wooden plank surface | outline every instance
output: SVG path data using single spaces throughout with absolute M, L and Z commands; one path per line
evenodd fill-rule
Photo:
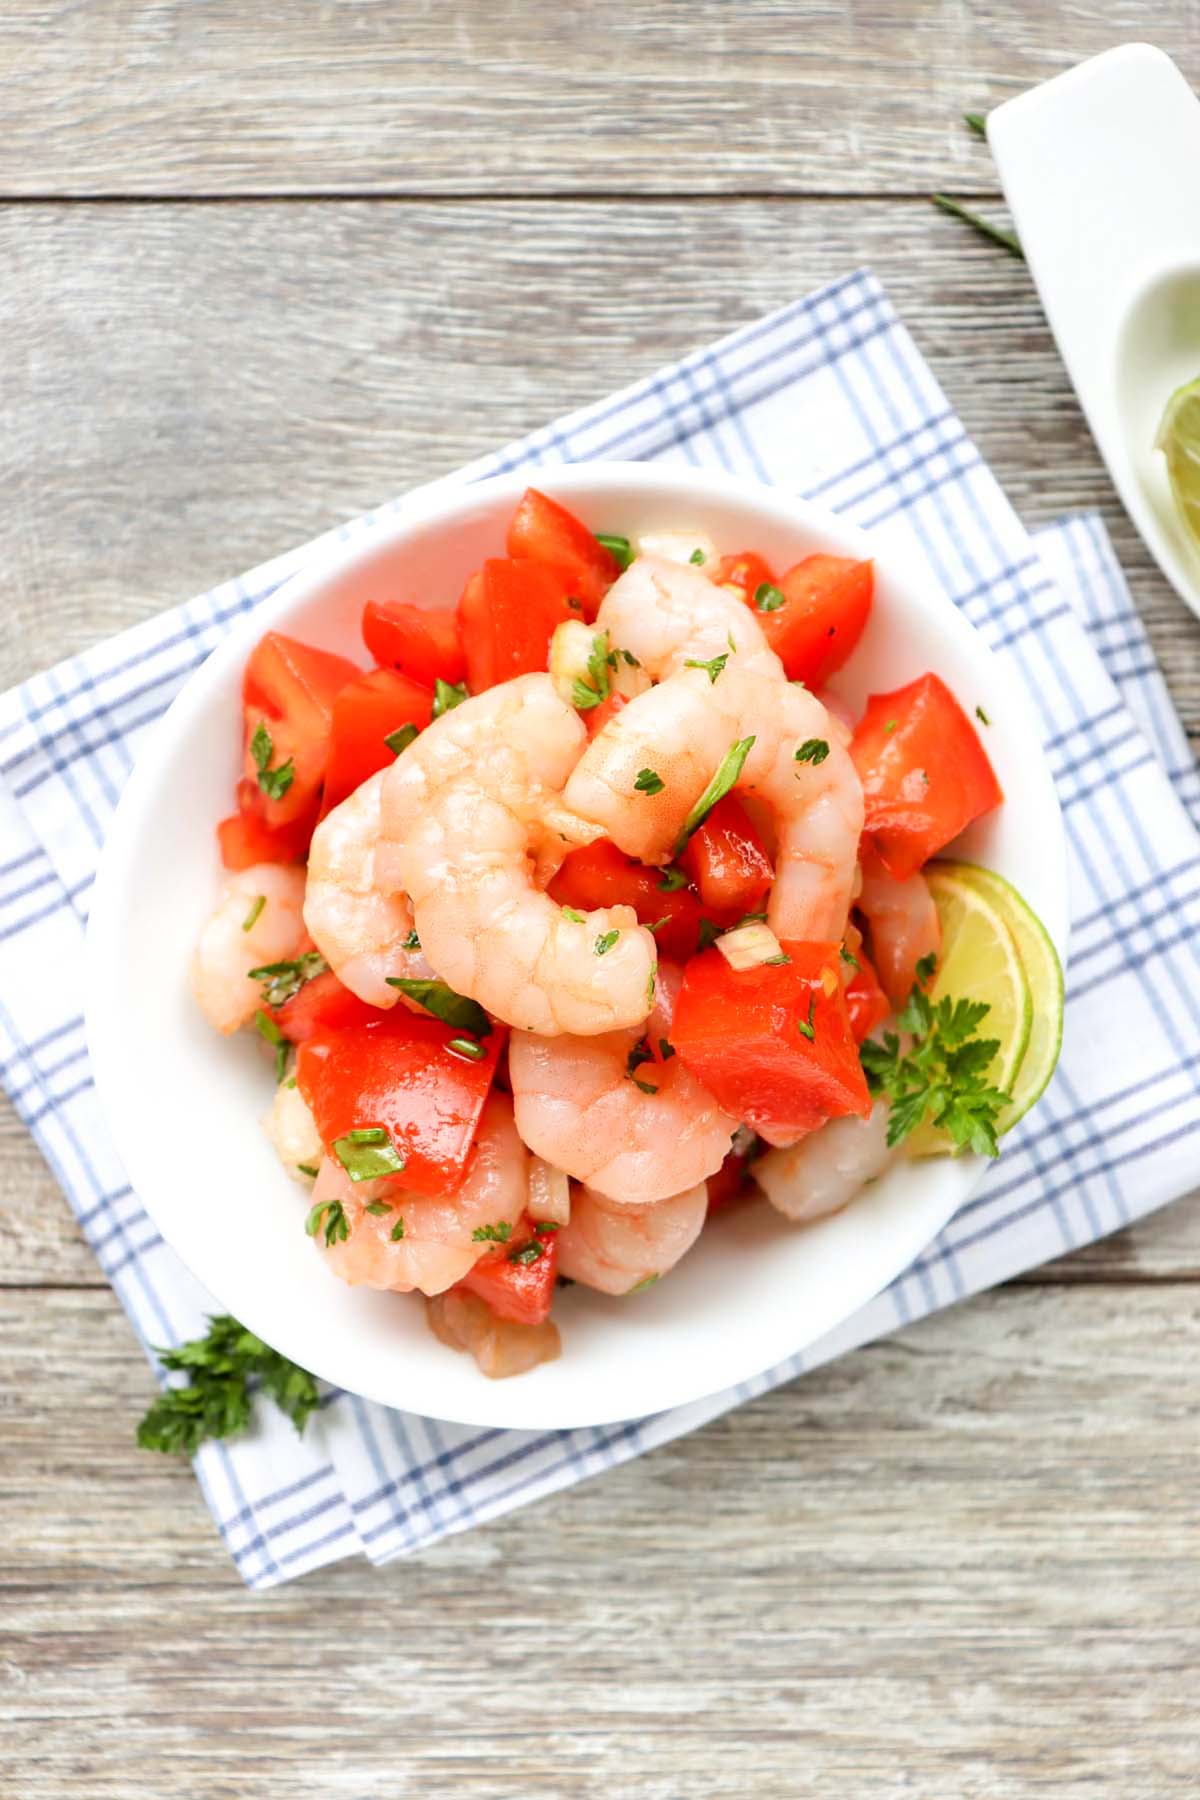
M 998 476 L 1031 524 L 1084 505 L 1102 509 L 1194 743 L 1200 742 L 1200 632 L 1151 567 L 1115 499 L 1070 392 L 1024 268 L 928 208 L 928 188 L 995 194 L 991 160 L 957 123 L 963 106 L 986 106 L 1112 42 L 1150 36 L 1200 81 L 1200 6 L 1076 0 L 893 0 L 850 7 L 765 0 L 618 0 L 604 9 L 521 0 L 255 8 L 243 0 L 10 0 L 0 13 L 0 290 L 5 328 L 0 534 L 0 686 L 606 391 L 863 261 L 874 264 Z M 1193 1795 L 1198 1758 L 1195 1372 L 1200 1341 L 1200 1194 L 1105 1242 L 850 1358 L 598 1481 L 381 1573 L 350 1562 L 259 1600 L 242 1591 L 186 1466 L 139 1455 L 130 1435 L 151 1390 L 147 1366 L 37 1153 L 5 1103 L 0 1119 L 0 1795 L 27 1800 L 275 1800 L 275 1795 L 660 1800 L 837 1793 L 871 1800 Z
M 1175 55 L 1189 78 L 1200 79 L 1195 0 L 1165 7 L 1150 0 L 1055 1 L 890 0 L 854 5 L 767 0 L 609 0 L 604 6 L 532 0 L 446 5 L 417 0 L 263 7 L 227 0 L 9 0 L 0 12 L 0 67 L 6 71 L 0 193 L 23 195 L 315 193 L 634 193 L 705 192 L 886 193 L 995 186 L 985 151 L 966 142 L 958 120 L 965 107 L 990 106 L 1114 43 L 1147 37 Z
M 284 1795 L 577 1800 L 780 1800 L 832 1793 L 870 1800 L 1194 1795 L 1197 1740 L 1194 1683 L 1200 1601 L 1195 1535 L 1194 1370 L 1200 1357 L 1200 1308 L 1194 1288 L 1005 1291 L 927 1321 L 600 1479 L 380 1573 L 348 1563 L 257 1600 L 246 1597 L 214 1538 L 186 1467 L 138 1458 L 129 1438 L 148 1380 L 114 1301 L 98 1294 L 43 1295 L 36 1333 L 27 1303 L 0 1294 L 0 1394 L 7 1396 L 0 1482 L 6 1576 L 0 1595 L 0 1790 L 11 1800 L 277 1800 Z

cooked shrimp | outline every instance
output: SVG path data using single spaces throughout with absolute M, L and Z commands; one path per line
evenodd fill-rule
M 614 584 L 600 605 L 595 629 L 608 631 L 612 646 L 630 652 L 653 679 L 660 681 L 684 668 L 688 660 L 706 660 L 735 651 L 742 665 L 783 678 L 782 664 L 769 647 L 756 617 L 739 597 L 716 585 L 698 568 L 685 566 L 661 556 L 641 555 Z
M 894 1006 L 902 1006 L 917 979 L 916 965 L 923 957 L 941 950 L 941 929 L 936 907 L 924 876 L 919 873 L 900 881 L 891 876 L 874 853 L 864 847 L 862 862 L 862 888 L 855 903 L 869 927 L 871 957 L 884 990 Z
M 793 1223 L 809 1223 L 843 1209 L 868 1182 L 883 1172 L 895 1153 L 886 1143 L 888 1108 L 886 1101 L 877 1100 L 868 1119 L 852 1116 L 831 1120 L 789 1147 L 770 1150 L 751 1165 L 751 1172 L 774 1207 Z
M 629 1064 L 641 1033 L 628 1030 L 589 1037 L 548 1038 L 514 1031 L 509 1046 L 509 1069 L 517 1126 L 522 1138 L 534 1153 L 618 1204 L 637 1206 L 664 1199 L 706 1178 L 721 1165 L 738 1121 L 723 1111 L 676 1056 L 662 1064 Z
M 566 1032 L 585 1036 L 635 1024 L 650 1010 L 656 955 L 654 941 L 627 905 L 598 909 L 573 919 L 541 890 L 571 844 L 591 842 L 601 829 L 569 812 L 560 793 L 587 735 L 576 711 L 559 698 L 548 675 L 530 674 L 502 684 L 456 707 L 428 728 L 386 774 L 382 791 L 382 831 L 376 869 L 384 888 L 404 889 L 410 897 L 423 952 L 443 980 L 509 1024 L 548 1036 Z
M 387 977 L 429 978 L 434 972 L 420 950 L 406 947 L 413 930 L 413 913 L 405 893 L 384 891 L 376 879 L 376 850 L 380 834 L 381 794 L 385 771 L 370 778 L 327 815 L 313 833 L 304 903 L 304 920 L 312 939 L 343 985 L 369 1005 L 383 1009 L 395 1005 L 399 991 L 387 984 Z
M 481 1372 L 490 1379 L 500 1379 L 526 1372 L 540 1363 L 556 1359 L 561 1354 L 561 1339 L 556 1325 L 550 1319 L 534 1326 L 498 1318 L 481 1298 L 470 1292 L 454 1290 L 426 1300 L 426 1318 L 435 1336 L 448 1347 L 472 1354 Z
M 567 782 L 563 795 L 571 808 L 600 825 L 622 850 L 648 864 L 669 860 L 691 810 L 734 745 L 749 738 L 750 748 L 736 782 L 740 791 L 767 805 L 774 817 L 776 878 L 768 905 L 768 921 L 778 937 L 814 941 L 840 940 L 848 911 L 864 812 L 861 785 L 846 749 L 820 702 L 809 692 L 729 653 L 714 682 L 706 670 L 682 668 L 617 712 L 590 744 Z M 728 597 L 730 605 L 758 628 L 745 605 Z M 662 784 L 648 792 L 647 770 Z M 799 761 L 796 753 L 807 746 L 809 754 Z M 673 647 L 667 666 L 679 660 Z
M 303 868 L 262 863 L 229 876 L 222 890 L 217 905 L 201 932 L 190 965 L 191 990 L 205 1016 L 217 1029 L 228 1035 L 250 1020 L 262 1003 L 259 985 L 249 978 L 249 970 L 268 963 L 290 959 L 298 954 L 306 937 L 301 912 L 305 879 Z
M 263 1128 L 286 1169 L 297 1180 L 308 1179 L 300 1165 L 308 1165 L 309 1173 L 320 1164 L 323 1152 L 320 1136 L 314 1117 L 297 1086 L 280 1083 L 276 1089 L 272 1107 L 262 1120 Z
M 488 1238 L 475 1239 L 473 1232 L 489 1227 L 514 1226 L 525 1210 L 528 1190 L 528 1154 L 515 1129 L 509 1098 L 495 1090 L 489 1094 L 463 1181 L 453 1195 L 431 1196 L 401 1189 L 391 1180 L 353 1183 L 336 1158 L 324 1157 L 312 1193 L 313 1204 L 341 1203 L 349 1230 L 346 1239 L 325 1246 L 323 1230 L 316 1235 L 332 1270 L 349 1284 L 405 1292 L 418 1289 L 428 1295 L 440 1293 L 462 1278 L 489 1246 Z M 387 1210 L 377 1215 L 366 1210 L 369 1205 L 386 1205 Z M 402 1222 L 404 1235 L 395 1241 L 392 1234 Z
M 707 1185 L 702 1181 L 686 1191 L 644 1206 L 621 1205 L 583 1185 L 574 1188 L 570 1223 L 558 1233 L 559 1270 L 571 1279 L 608 1294 L 625 1294 L 656 1279 L 673 1268 L 700 1235 L 707 1214 Z

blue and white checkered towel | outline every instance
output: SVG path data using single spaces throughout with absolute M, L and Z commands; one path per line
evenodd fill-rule
M 672 1413 L 614 1427 L 538 1434 L 452 1426 L 333 1394 L 302 1438 L 266 1403 L 251 1437 L 202 1449 L 195 1466 L 207 1501 L 245 1582 L 268 1587 L 358 1549 L 379 1563 L 509 1510 L 687 1432 L 748 1397 L 928 1312 L 1113 1230 L 1184 1192 L 1200 1175 L 1200 778 L 1100 523 L 1079 517 L 1028 537 L 870 272 L 859 272 L 458 474 L 462 482 L 511 468 L 607 457 L 659 459 L 734 470 L 822 500 L 916 558 L 1024 680 L 1039 718 L 1067 823 L 1073 922 L 1064 1060 L 1043 1101 L 1013 1135 L 984 1185 L 910 1271 L 827 1339 L 753 1383 Z M 0 700 L 0 1057 L 5 1085 L 45 1154 L 144 1345 L 168 1345 L 200 1332 L 211 1303 L 161 1240 L 123 1177 L 93 1091 L 79 1010 L 84 917 L 106 825 L 145 732 L 233 622 L 312 556 L 311 544 L 32 679 Z M 336 535 L 370 532 L 376 513 Z

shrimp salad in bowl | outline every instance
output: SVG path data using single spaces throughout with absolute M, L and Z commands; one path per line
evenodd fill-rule
M 456 591 L 431 593 L 398 580 L 339 612 L 339 651 L 274 628 L 255 642 L 241 672 L 241 773 L 216 835 L 226 876 L 191 954 L 190 993 L 211 1028 L 255 1037 L 276 1081 L 264 1131 L 296 1188 L 295 1226 L 330 1283 L 412 1297 L 436 1337 L 491 1377 L 518 1375 L 560 1357 L 557 1296 L 573 1284 L 624 1310 L 756 1209 L 785 1230 L 837 1215 L 900 1159 L 996 1151 L 997 1137 L 1042 1089 L 1058 1045 L 1027 979 L 1037 922 L 998 875 L 946 857 L 949 846 L 1004 805 L 975 693 L 957 695 L 935 666 L 866 695 L 848 674 L 882 607 L 871 558 L 812 551 L 785 565 L 682 519 L 627 537 L 590 529 L 563 501 L 531 486 Z

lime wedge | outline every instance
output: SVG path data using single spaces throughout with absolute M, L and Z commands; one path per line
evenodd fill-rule
M 1031 1028 L 1025 1052 L 1009 1091 L 1014 1099 L 997 1122 L 998 1134 L 1006 1133 L 1032 1107 L 1044 1090 L 1056 1066 L 1063 1038 L 1064 978 L 1056 948 L 1041 921 L 1011 884 L 994 872 L 968 863 L 938 864 L 991 901 L 1007 925 L 1015 941 L 1029 985 L 1033 1008 Z
M 1200 376 L 1174 391 L 1166 405 L 1156 437 L 1156 447 L 1165 453 L 1170 486 L 1180 517 L 1196 542 L 1200 546 Z
M 1030 988 L 1014 936 L 1001 909 L 971 881 L 963 879 L 960 864 L 932 864 L 926 874 L 942 925 L 943 951 L 930 993 L 934 1001 L 945 996 L 987 1003 L 990 1010 L 979 1028 L 979 1035 L 999 1039 L 999 1048 L 987 1072 L 992 1085 L 1012 1094 L 1031 1034 L 1033 1010 Z M 922 1156 L 954 1153 L 950 1137 L 929 1125 L 922 1125 L 907 1138 L 907 1154 Z

